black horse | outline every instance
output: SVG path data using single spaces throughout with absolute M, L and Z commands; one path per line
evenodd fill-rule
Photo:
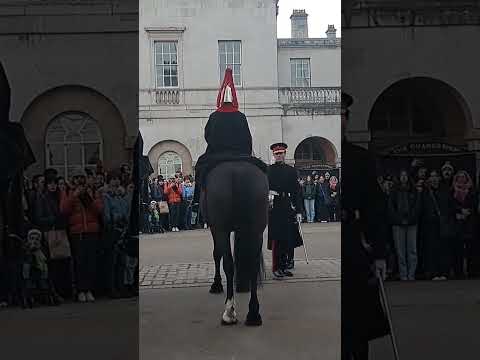
M 248 278 L 251 295 L 248 314 L 244 323 L 249 326 L 258 326 L 262 324 L 262 319 L 259 312 L 259 304 L 257 294 L 257 286 L 263 275 L 263 256 L 262 252 L 263 242 L 263 234 L 267 224 L 268 216 L 268 180 L 266 174 L 257 166 L 247 161 L 229 161 L 217 165 L 207 176 L 202 208 L 206 210 L 207 217 L 214 242 L 214 257 L 216 265 L 216 280 L 212 287 L 214 291 L 215 283 L 221 287 L 220 268 L 220 260 L 223 256 L 223 266 L 227 281 L 227 289 L 226 306 L 222 318 L 222 324 L 226 325 L 235 324 L 237 321 L 234 298 L 234 278 L 235 268 L 243 270 Z M 235 231 L 235 264 L 230 243 L 230 234 Z M 222 290 L 218 286 L 216 290 Z

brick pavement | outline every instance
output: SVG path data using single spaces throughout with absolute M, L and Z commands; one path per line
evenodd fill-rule
M 209 286 L 212 283 L 214 275 L 214 262 L 200 262 L 196 263 L 149 265 L 143 266 L 140 270 L 140 290 Z M 308 264 L 303 260 L 297 260 L 295 264 L 294 277 L 281 280 L 274 280 L 270 270 L 272 264 L 266 260 L 265 265 L 267 270 L 265 283 L 299 282 L 312 281 L 340 280 L 340 274 L 341 264 L 340 259 L 311 259 Z M 224 282 L 225 276 L 222 268 L 222 276 Z

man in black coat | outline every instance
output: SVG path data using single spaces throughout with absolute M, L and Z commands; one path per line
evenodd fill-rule
M 301 223 L 302 219 L 302 202 L 300 188 L 297 179 L 297 173 L 295 169 L 285 163 L 285 157 L 287 145 L 283 143 L 276 143 L 271 146 L 276 163 L 268 167 L 268 174 L 271 203 L 271 208 L 269 213 L 268 236 L 268 249 L 272 251 L 272 270 L 275 278 L 280 279 L 286 276 L 290 277 L 294 275 L 287 268 L 293 268 L 293 263 L 294 249 L 303 243 L 298 231 L 298 226 L 295 220 Z
M 349 114 L 348 107 L 352 104 L 353 100 L 350 96 L 342 93 L 342 130 L 343 134 L 342 147 L 342 232 L 341 236 L 342 262 L 341 306 L 342 312 L 342 360 L 368 360 L 368 341 L 388 334 L 388 324 L 380 305 L 378 288 L 375 284 L 372 274 L 373 265 L 372 246 L 374 249 L 377 235 L 375 204 L 381 199 L 381 195 L 376 178 L 374 162 L 368 151 L 347 141 L 345 137 L 345 129 Z

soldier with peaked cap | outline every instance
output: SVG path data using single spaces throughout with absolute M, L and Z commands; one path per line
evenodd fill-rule
M 376 212 L 378 202 L 382 197 L 375 173 L 375 162 L 367 150 L 359 146 L 351 144 L 345 137 L 345 131 L 349 115 L 349 107 L 353 102 L 352 97 L 342 92 L 342 107 L 341 111 L 342 131 L 342 223 L 341 246 L 342 270 L 341 297 L 342 315 L 341 323 L 342 339 L 342 360 L 368 360 L 369 347 L 368 342 L 376 338 L 388 335 L 389 329 L 387 320 L 381 307 L 377 283 L 374 276 L 374 253 L 370 250 L 376 246 L 377 226 L 375 222 L 380 218 Z
M 286 276 L 290 277 L 294 275 L 288 269 L 288 265 L 289 261 L 293 261 L 294 248 L 302 245 L 303 243 L 298 231 L 298 226 L 295 221 L 301 222 L 302 218 L 302 202 L 300 194 L 300 188 L 297 179 L 297 173 L 295 169 L 285 163 L 286 150 L 288 146 L 284 143 L 276 143 L 270 146 L 276 162 L 268 168 L 268 174 L 270 193 L 271 208 L 269 213 L 268 234 L 268 249 L 272 251 L 272 271 L 276 279 L 280 279 Z
M 206 176 L 209 170 L 222 161 L 233 161 L 242 159 L 253 162 L 263 170 L 266 170 L 266 164 L 252 156 L 252 138 L 246 116 L 240 112 L 231 69 L 226 68 L 224 80 L 217 97 L 217 110 L 211 114 L 205 128 L 205 139 L 208 145 L 205 153 L 199 157 L 195 167 L 195 186 L 193 204 L 198 205 L 202 188 L 205 186 L 205 182 Z

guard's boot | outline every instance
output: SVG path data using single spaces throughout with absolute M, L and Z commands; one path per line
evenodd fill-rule
M 285 276 L 281 270 L 275 270 L 277 271 L 273 271 L 273 273 L 274 279 L 278 279 L 279 280 L 283 278 L 285 277 L 283 276 Z
M 286 269 L 284 270 L 280 270 L 283 275 L 287 277 L 292 277 L 293 275 L 293 273 Z
M 294 269 L 294 260 L 292 259 L 293 260 L 289 260 L 287 264 L 287 269 L 290 270 Z

